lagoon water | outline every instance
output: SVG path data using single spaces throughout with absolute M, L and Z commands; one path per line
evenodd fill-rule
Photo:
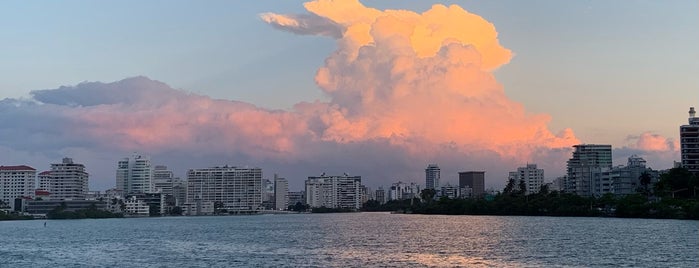
M 381 213 L 348 213 L 344 214 L 300 214 L 243 216 L 60 220 L 45 220 L 0 222 L 0 267 L 377 267 L 651 267 L 697 267 L 699 263 L 699 221 L 639 219 L 483 216 L 408 215 Z

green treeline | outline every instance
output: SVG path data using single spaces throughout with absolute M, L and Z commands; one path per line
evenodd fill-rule
M 87 208 L 74 211 L 65 211 L 66 207 L 65 202 L 59 206 L 55 208 L 46 215 L 48 219 L 84 219 L 89 218 L 93 219 L 104 218 L 119 218 L 123 217 L 123 214 L 113 213 L 108 211 L 97 209 L 94 204 Z
M 599 197 L 584 197 L 572 194 L 550 191 L 544 186 L 539 193 L 525 195 L 522 187 L 514 187 L 510 184 L 500 193 L 489 199 L 452 199 L 443 197 L 437 200 L 433 200 L 434 190 L 428 189 L 422 191 L 421 198 L 410 200 L 393 200 L 382 205 L 373 200 L 364 204 L 363 211 L 397 211 L 406 213 L 425 214 L 470 215 L 518 215 L 541 216 L 601 216 L 647 218 L 699 219 L 699 200 L 696 195 L 699 185 L 695 176 L 684 168 L 675 168 L 662 175 L 660 181 L 654 185 L 649 184 L 646 176 L 642 175 L 639 179 L 642 185 L 635 194 L 624 196 L 616 196 L 609 194 Z
M 29 220 L 34 218 L 30 216 L 26 216 L 14 213 L 7 213 L 1 210 L 0 211 L 0 221 L 7 220 Z

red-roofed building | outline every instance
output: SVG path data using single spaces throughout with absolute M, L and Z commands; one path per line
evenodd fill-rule
M 13 201 L 17 198 L 28 197 L 33 198 L 34 194 L 36 178 L 36 169 L 25 165 L 19 165 L 17 166 L 0 166 L 0 200 L 4 204 L 0 204 L 2 207 L 7 206 L 14 210 L 15 202 Z

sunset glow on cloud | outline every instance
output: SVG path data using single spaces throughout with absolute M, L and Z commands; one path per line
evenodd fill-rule
M 305 14 L 260 13 L 260 19 L 275 28 L 295 34 L 327 37 L 336 41 L 336 48 L 317 71 L 314 80 L 327 99 L 300 102 L 285 110 L 271 110 L 246 102 L 218 99 L 173 88 L 164 83 L 144 77 L 134 77 L 110 83 L 88 82 L 52 89 L 32 91 L 30 99 L 0 99 L 0 120 L 15 124 L 1 127 L 0 153 L 48 153 L 55 159 L 78 151 L 88 158 L 108 151 L 120 158 L 135 151 L 154 156 L 158 164 L 199 162 L 203 165 L 238 164 L 266 165 L 271 171 L 298 177 L 322 172 L 352 172 L 368 178 L 367 185 L 383 185 L 398 180 L 421 181 L 421 169 L 429 163 L 439 163 L 447 179 L 459 170 L 470 169 L 488 170 L 496 184 L 504 181 L 508 171 L 527 162 L 538 162 L 550 174 L 563 173 L 566 159 L 570 157 L 571 146 L 581 142 L 570 128 L 553 131 L 549 129 L 550 115 L 529 112 L 524 105 L 508 97 L 507 90 L 496 79 L 493 72 L 509 63 L 514 53 L 501 45 L 494 25 L 485 19 L 458 6 L 435 5 L 421 13 L 405 10 L 380 10 L 367 7 L 355 0 L 339 1 L 319 0 L 305 3 Z M 672 158 L 679 148 L 676 141 L 646 131 L 621 149 L 636 154 L 652 153 Z M 103 184 L 114 184 L 110 174 L 102 177 Z M 111 169 L 114 157 L 104 160 Z M 182 169 L 196 166 L 177 166 Z

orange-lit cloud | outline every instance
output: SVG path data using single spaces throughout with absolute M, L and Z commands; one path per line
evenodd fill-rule
M 3 137 L 17 137 L 0 140 L 0 144 L 17 150 L 38 151 L 47 148 L 89 148 L 122 153 L 137 151 L 160 156 L 185 165 L 206 158 L 246 164 L 262 162 L 297 171 L 297 178 L 330 169 L 357 173 L 385 183 L 395 179 L 421 181 L 411 176 L 429 162 L 438 162 L 446 175 L 463 168 L 487 169 L 496 177 L 525 162 L 542 161 L 541 166 L 561 168 L 572 145 L 579 143 L 572 130 L 566 129 L 554 134 L 548 129 L 549 115 L 528 113 L 523 105 L 510 99 L 491 71 L 511 61 L 512 52 L 500 45 L 495 27 L 484 19 L 457 6 L 436 5 L 422 13 L 403 10 L 379 10 L 365 7 L 358 1 L 319 0 L 305 3 L 308 14 L 292 15 L 262 14 L 261 19 L 277 28 L 298 34 L 319 35 L 337 39 L 337 50 L 328 57 L 315 76 L 316 83 L 328 97 L 328 101 L 312 101 L 299 103 L 289 110 L 268 110 L 248 103 L 214 99 L 173 89 L 163 83 L 140 77 L 109 83 L 92 82 L 50 90 L 34 91 L 32 101 L 0 100 L 0 120 L 15 122 L 11 127 L 0 127 Z M 642 146 L 656 146 L 650 140 Z
M 491 150 L 505 156 L 527 158 L 535 147 L 555 148 L 568 147 L 579 142 L 569 128 L 558 135 L 551 133 L 546 126 L 551 117 L 527 113 L 522 105 L 509 99 L 491 71 L 510 61 L 513 53 L 499 44 L 495 27 L 486 20 L 455 5 L 450 6 L 436 5 L 421 14 L 403 10 L 381 10 L 365 7 L 358 1 L 340 1 L 320 0 L 308 2 L 304 5 L 310 13 L 342 27 L 343 34 L 338 40 L 338 50 L 328 58 L 316 75 L 316 82 L 331 99 L 330 104 L 318 103 L 309 116 L 316 116 L 327 125 L 320 138 L 337 142 L 354 142 L 377 138 L 390 139 L 397 143 L 417 136 L 428 144 L 453 143 L 465 150 Z M 294 32 L 315 32 L 314 27 L 327 27 L 323 25 L 294 22 L 290 16 L 267 13 L 262 16 L 265 21 L 279 28 L 292 28 Z M 271 17 L 285 18 L 284 21 L 267 19 Z M 304 113 L 310 109 L 304 106 Z
M 638 136 L 631 136 L 626 139 L 634 143 L 628 147 L 644 151 L 655 152 L 663 152 L 667 151 L 671 152 L 675 152 L 679 150 L 679 142 L 673 139 L 664 137 L 660 135 L 649 132 L 645 132 Z

